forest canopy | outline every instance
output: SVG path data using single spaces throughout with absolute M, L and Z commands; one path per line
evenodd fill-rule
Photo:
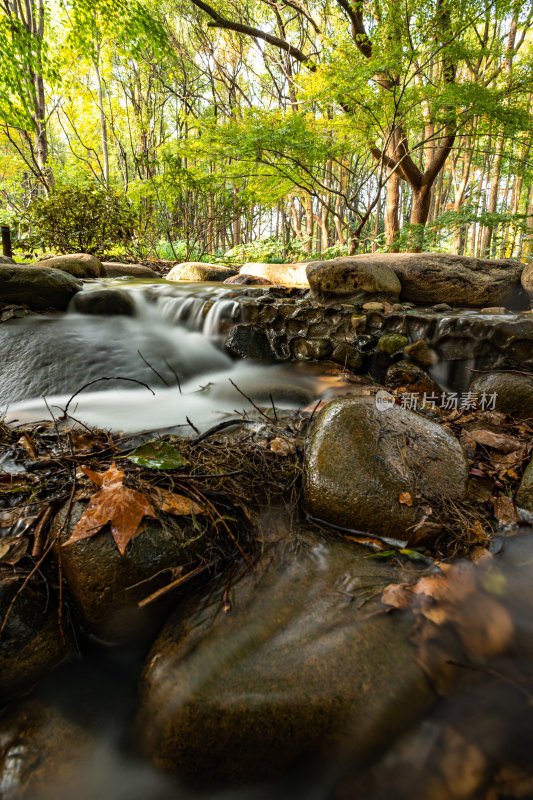
M 44 207 L 57 216 L 71 201 L 82 214 L 101 198 L 102 215 L 120 207 L 115 241 L 105 238 L 107 250 L 174 259 L 298 260 L 317 254 L 331 255 L 378 250 L 438 250 L 478 256 L 527 258 L 533 243 L 532 129 L 533 85 L 532 2 L 475 0 L 243 0 L 181 0 L 156 3 L 151 0 L 0 0 L 0 219 L 13 227 L 22 248 L 50 248 L 42 222 Z

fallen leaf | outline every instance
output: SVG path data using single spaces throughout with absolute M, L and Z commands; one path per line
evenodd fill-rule
M 28 539 L 25 537 L 7 537 L 0 540 L 0 562 L 5 564 L 14 565 L 22 558 L 26 555 L 28 548 Z
M 201 515 L 206 513 L 206 508 L 201 504 L 185 496 L 181 495 L 162 489 L 158 489 L 157 494 L 159 507 L 162 512 L 170 513 L 177 516 Z
M 381 301 L 383 305 L 384 309 L 384 313 L 387 314 L 393 313 L 394 311 L 393 305 L 386 301 Z
M 410 507 L 413 505 L 413 500 L 411 494 L 407 492 L 402 492 L 399 496 L 399 503 Z
M 186 465 L 187 461 L 175 446 L 168 442 L 162 441 L 152 441 L 138 447 L 126 456 L 127 459 L 141 466 L 151 469 L 155 469 L 170 470 L 179 469 Z
M 28 455 L 33 459 L 38 459 L 38 452 L 32 440 L 27 431 L 24 431 L 17 443 L 21 445 Z
M 503 453 L 509 453 L 518 449 L 521 447 L 521 443 L 517 438 L 504 434 L 499 434 L 489 430 L 477 429 L 467 432 L 471 439 L 480 444 L 496 449 Z
M 413 527 L 408 539 L 408 547 L 415 547 L 424 542 L 433 541 L 443 532 L 443 525 L 424 519 Z
M 286 439 L 279 437 L 277 437 L 270 442 L 270 450 L 279 456 L 287 456 L 295 452 L 294 443 Z
M 513 499 L 505 495 L 493 497 L 492 499 L 492 503 L 494 511 L 494 515 L 500 524 L 505 525 L 515 522 L 519 522 L 520 518 L 516 509 Z
M 386 586 L 382 593 L 381 600 L 382 604 L 385 605 L 402 610 L 404 610 L 410 607 L 413 600 L 413 595 L 412 586 L 406 583 L 401 584 L 390 584 Z
M 85 511 L 69 539 L 63 546 L 70 545 L 94 535 L 109 521 L 114 540 L 121 555 L 124 555 L 127 545 L 138 533 L 141 521 L 145 516 L 156 517 L 153 507 L 142 493 L 123 486 L 124 472 L 117 469 L 117 465 L 113 464 L 105 473 L 94 473 L 89 470 L 91 479 L 98 485 L 103 486 L 91 499 Z

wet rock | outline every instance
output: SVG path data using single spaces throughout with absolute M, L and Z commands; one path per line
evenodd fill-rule
M 424 367 L 429 367 L 437 363 L 439 359 L 437 355 L 433 350 L 429 348 L 425 340 L 420 339 L 407 345 L 404 349 L 405 354 L 409 356 L 414 361 Z
M 438 312 L 449 312 L 453 310 L 451 306 L 447 303 L 438 303 L 432 306 L 432 310 Z M 412 306 L 414 305 L 412 304 L 408 304 Z
M 41 700 L 28 700 L 5 710 L 0 718 L 0 796 L 5 800 L 55 800 L 68 797 L 86 797 L 81 787 L 76 784 L 80 777 L 80 762 L 87 758 L 87 769 L 91 766 L 89 756 L 94 746 L 94 739 L 86 729 L 72 720 L 57 707 Z
M 123 277 L 130 277 L 142 279 L 157 279 L 161 277 L 157 272 L 146 266 L 141 264 L 135 264 L 112 262 L 102 262 L 102 266 L 106 277 L 112 278 Z
M 135 307 L 134 300 L 128 292 L 118 289 L 100 289 L 84 292 L 80 292 L 75 296 L 72 304 L 74 309 L 80 313 L 94 315 L 125 315 L 132 316 L 135 312 Z
M 383 303 L 377 302 L 368 302 L 363 304 L 362 308 L 368 312 L 384 312 L 384 307 Z
M 0 700 L 3 701 L 20 691 L 25 689 L 67 658 L 72 649 L 72 633 L 67 619 L 60 620 L 57 593 L 50 594 L 50 589 L 43 578 L 35 576 L 14 599 L 25 577 L 10 568 L 0 567 L 0 621 L 4 619 L 9 610 L 8 620 L 0 638 Z
M 426 396 L 435 395 L 440 399 L 442 391 L 437 383 L 422 369 L 409 361 L 401 360 L 389 367 L 386 374 L 385 383 L 386 387 L 390 389 L 397 389 L 405 386 L 406 392 L 418 394 L 421 400 L 426 393 Z
M 278 776 L 297 760 L 315 764 L 329 760 L 330 765 L 346 751 L 361 759 L 377 748 L 382 748 L 432 700 L 431 690 L 415 661 L 408 637 L 409 623 L 403 616 L 379 613 L 379 586 L 402 579 L 402 573 L 368 558 L 364 549 L 309 536 L 304 541 L 291 532 L 283 545 L 267 549 L 264 560 L 237 580 L 222 579 L 214 592 L 194 597 L 185 609 L 171 618 L 151 650 L 141 687 L 141 706 L 138 727 L 144 748 L 158 766 L 196 784 L 240 784 Z
M 321 360 L 329 357 L 332 352 L 332 344 L 328 339 L 294 338 L 291 343 L 291 351 L 294 358 L 298 360 Z
M 439 253 L 386 253 L 382 254 L 367 254 L 350 257 L 354 263 L 366 263 L 372 268 L 386 266 L 393 270 L 401 283 L 401 300 L 430 305 L 444 303 L 455 306 L 472 307 L 501 306 L 514 309 L 528 308 L 527 297 L 520 282 L 523 265 L 518 261 L 511 259 L 483 259 Z
M 69 519 L 62 532 L 55 549 L 56 556 L 61 558 L 63 572 L 82 617 L 89 630 L 105 641 L 116 643 L 143 636 L 159 621 L 162 607 L 154 604 L 138 609 L 137 603 L 170 581 L 172 576 L 206 551 L 210 529 L 205 517 L 190 518 L 165 516 L 161 521 L 147 518 L 141 523 L 142 531 L 129 545 L 124 556 L 120 555 L 107 526 L 94 536 L 66 547 L 60 547 L 70 537 L 86 506 L 85 502 L 77 502 L 73 506 Z M 68 511 L 65 505 L 56 516 L 52 528 L 52 534 L 57 534 Z
M 351 326 L 353 330 L 357 333 L 364 333 L 366 329 L 367 319 L 366 315 L 362 314 L 353 314 L 351 317 Z
M 530 461 L 523 474 L 515 499 L 515 504 L 519 507 L 525 509 L 530 512 L 533 512 L 533 461 Z
M 484 394 L 487 406 L 511 416 L 526 419 L 533 418 L 533 375 L 522 374 L 517 372 L 498 372 L 481 375 L 474 379 L 470 385 L 469 390 L 477 394 L 481 398 Z M 495 396 L 493 405 L 492 398 L 493 394 Z
M 65 310 L 71 299 L 81 288 L 81 283 L 75 278 L 60 270 L 43 268 L 37 269 L 33 266 L 18 266 L 0 265 L 0 303 L 5 304 L 24 304 L 35 310 Z
M 307 279 L 306 269 L 308 262 L 277 264 L 248 262 L 240 270 L 240 274 L 244 274 L 263 278 L 274 284 L 280 284 L 285 286 L 306 287 L 310 286 Z
M 352 529 L 371 532 L 395 538 L 405 538 L 410 527 L 416 523 L 419 514 L 418 505 L 422 499 L 460 499 L 465 496 L 468 473 L 468 464 L 463 450 L 457 439 L 444 427 L 420 415 L 395 405 L 384 410 L 377 409 L 375 397 L 356 396 L 333 400 L 319 414 L 310 431 L 306 453 L 304 479 L 306 502 L 310 513 L 317 518 Z M 412 505 L 400 502 L 400 496 L 409 493 Z
M 83 253 L 77 253 L 57 256 L 40 261 L 30 265 L 31 268 L 38 269 L 53 269 L 60 270 L 82 279 L 88 279 L 101 277 L 105 275 L 105 271 L 100 260 L 95 256 Z
M 357 262 L 350 258 L 341 257 L 326 261 L 311 262 L 307 268 L 307 275 L 313 295 L 319 299 L 326 302 L 339 301 L 340 297 L 353 303 L 365 303 L 369 301 L 383 301 L 396 302 L 401 289 L 400 282 L 393 272 L 387 265 L 362 262 Z
M 391 355 L 403 349 L 408 343 L 408 338 L 400 334 L 383 334 L 378 341 L 378 347 L 381 352 L 386 354 Z
M 491 306 L 493 307 L 489 307 L 483 308 L 481 309 L 481 313 L 492 314 L 504 314 L 508 313 L 507 309 L 505 307 L 501 306 Z
M 331 359 L 349 369 L 354 370 L 359 369 L 362 365 L 362 356 L 355 346 L 342 342 L 335 346 L 331 355 Z
M 231 355 L 240 358 L 246 358 L 267 361 L 271 361 L 273 356 L 270 344 L 267 336 L 263 329 L 256 326 L 244 324 L 232 326 L 224 346 L 227 352 Z
M 224 283 L 230 284 L 245 285 L 273 285 L 273 282 L 263 277 L 256 276 L 244 274 L 238 274 L 224 280 Z
M 166 276 L 166 280 L 171 281 L 223 282 L 226 279 L 237 275 L 237 270 L 231 267 L 225 267 L 218 264 L 212 264 L 200 262 L 185 262 L 172 268 Z

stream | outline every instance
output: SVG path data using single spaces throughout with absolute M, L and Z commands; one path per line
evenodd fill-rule
M 60 317 L 36 316 L 9 321 L 0 327 L 0 351 L 2 355 L 2 375 L 0 401 L 9 425 L 59 417 L 67 406 L 69 415 L 83 424 L 129 433 L 144 430 L 170 430 L 184 434 L 207 428 L 226 415 L 249 411 L 254 403 L 292 409 L 308 405 L 328 392 L 336 382 L 308 365 L 259 364 L 232 360 L 223 350 L 223 331 L 239 319 L 240 306 L 234 299 L 236 290 L 195 284 L 186 287 L 150 286 L 148 300 L 141 284 L 121 282 L 120 287 L 129 293 L 134 302 L 133 315 L 97 316 L 70 311 Z M 86 288 L 89 292 L 101 287 L 97 284 Z

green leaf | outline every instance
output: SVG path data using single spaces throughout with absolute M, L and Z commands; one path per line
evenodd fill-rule
M 176 447 L 168 442 L 155 441 L 142 444 L 125 458 L 141 466 L 151 469 L 171 470 L 176 469 L 180 469 L 188 463 Z

